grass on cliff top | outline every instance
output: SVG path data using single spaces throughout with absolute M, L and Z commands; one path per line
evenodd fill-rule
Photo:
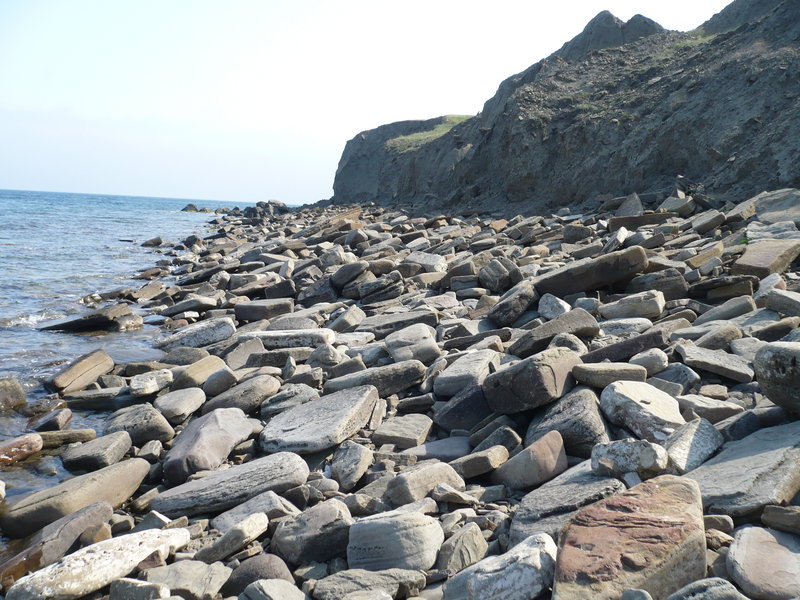
M 393 150 L 397 152 L 404 152 L 415 150 L 424 145 L 444 135 L 456 125 L 472 117 L 471 115 L 448 115 L 443 118 L 442 122 L 437 125 L 432 129 L 408 135 L 396 137 L 386 142 L 385 147 L 389 150 Z

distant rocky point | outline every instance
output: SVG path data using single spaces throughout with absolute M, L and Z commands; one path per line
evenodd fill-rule
M 721 202 L 741 200 L 768 189 L 800 186 L 800 101 L 800 4 L 795 0 L 737 0 L 696 30 L 688 33 L 669 31 L 639 14 L 625 24 L 605 10 L 592 20 L 582 33 L 547 58 L 504 81 L 479 114 L 471 118 L 450 116 L 421 121 L 402 121 L 360 133 L 346 144 L 334 181 L 334 203 L 374 201 L 383 204 L 421 203 L 429 208 L 468 207 L 493 209 L 514 203 L 510 211 L 555 209 L 562 206 L 597 208 L 596 200 L 635 192 L 664 199 L 678 174 L 695 183 L 692 194 L 702 193 Z

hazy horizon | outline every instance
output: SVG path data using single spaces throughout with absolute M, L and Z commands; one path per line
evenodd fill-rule
M 477 114 L 504 79 L 527 68 L 571 39 L 601 10 L 609 10 L 624 21 L 639 12 L 670 29 L 691 31 L 727 5 L 729 0 L 646 2 L 639 0 L 579 0 L 544 8 L 533 2 L 499 1 L 488 10 L 484 2 L 446 0 L 430 3 L 414 0 L 395 5 L 357 0 L 345 3 L 321 0 L 289 5 L 268 0 L 237 0 L 223 4 L 207 0 L 140 1 L 118 0 L 76 0 L 72 2 L 0 0 L 0 137 L 0 188 L 9 189 L 243 202 L 273 199 L 296 205 L 330 197 L 335 170 L 346 141 L 365 130 L 393 121 L 431 118 L 447 114 Z

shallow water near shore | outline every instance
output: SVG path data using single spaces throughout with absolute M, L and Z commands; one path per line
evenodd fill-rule
M 142 242 L 157 236 L 176 242 L 192 233 L 204 235 L 206 226 L 213 214 L 180 212 L 189 201 L 200 207 L 218 208 L 220 202 L 175 199 L 0 190 L 0 377 L 16 377 L 25 387 L 30 402 L 47 394 L 39 382 L 58 370 L 61 364 L 99 347 L 105 348 L 117 362 L 151 360 L 162 354 L 151 346 L 156 328 L 146 326 L 143 330 L 108 334 L 81 334 L 37 331 L 42 322 L 87 311 L 78 300 L 91 293 L 144 285 L 146 281 L 130 278 L 138 271 L 152 266 L 162 257 L 155 249 L 141 247 Z M 38 457 L 12 466 L 0 472 L 0 478 L 6 482 L 8 497 L 47 487 L 71 475 L 62 468 L 60 459 L 44 453 Z M 0 412 L 0 439 L 10 439 L 28 430 L 28 418 L 12 411 Z M 75 413 L 71 428 L 99 427 L 106 413 Z

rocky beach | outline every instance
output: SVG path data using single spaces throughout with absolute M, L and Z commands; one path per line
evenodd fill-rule
M 72 330 L 118 330 L 145 322 L 159 325 L 157 361 L 117 363 L 101 348 L 72 361 L 46 382 L 51 393 L 25 435 L 2 443 L 2 464 L 34 464 L 44 454 L 58 457 L 74 476 L 57 485 L 8 499 L 0 516 L 1 531 L 13 540 L 0 567 L 6 599 L 155 598 L 273 600 L 619 598 L 691 599 L 791 598 L 800 594 L 800 267 L 800 191 L 786 188 L 711 209 L 679 188 L 652 203 L 633 195 L 604 199 L 593 213 L 572 214 L 568 208 L 538 216 L 503 213 L 421 214 L 369 204 L 289 209 L 275 202 L 213 218 L 209 234 L 158 247 L 164 258 L 139 275 L 149 281 L 100 295 L 101 307 L 50 327 Z M 95 412 L 107 415 L 95 429 L 70 427 L 72 416 Z M 26 402 L 14 380 L 0 383 L 6 407 Z

